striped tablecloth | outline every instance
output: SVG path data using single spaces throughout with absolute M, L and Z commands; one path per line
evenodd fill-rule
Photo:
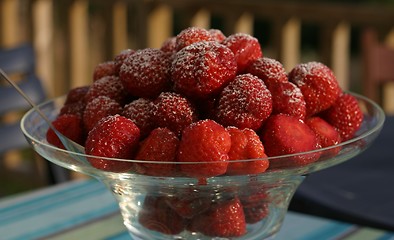
M 127 240 L 131 239 L 123 225 L 117 203 L 108 190 L 100 182 L 93 180 L 80 180 L 16 196 L 0 199 L 0 240 L 58 239 L 111 240 Z M 385 240 L 394 238 L 394 234 L 381 230 L 362 227 L 346 223 L 332 221 L 325 219 L 289 212 L 286 217 L 281 230 L 275 239 L 283 240 L 313 240 L 336 239 L 354 240 L 371 239 Z

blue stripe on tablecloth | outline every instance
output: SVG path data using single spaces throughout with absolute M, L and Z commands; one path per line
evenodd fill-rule
M 394 240 L 394 232 L 389 232 L 391 233 L 387 233 L 377 239 L 378 240 Z
M 105 238 L 105 240 L 132 240 L 132 239 L 130 235 L 127 231 L 123 232 L 122 232 L 112 236 Z
M 60 192 L 55 192 L 49 195 L 41 196 L 36 198 L 30 199 L 24 203 L 17 203 L 14 205 L 9 206 L 4 211 L 0 210 L 0 227 L 15 220 L 20 220 L 22 216 L 27 217 L 30 215 L 34 215 L 39 214 L 43 211 L 47 211 L 51 209 L 55 208 L 66 203 L 68 204 L 72 203 L 68 201 L 78 201 L 82 197 L 86 195 L 90 195 L 96 192 L 108 191 L 100 185 L 91 181 L 88 181 L 89 184 L 76 185 L 75 188 L 71 188 Z
M 53 234 L 60 231 L 63 231 L 76 225 L 84 223 L 109 213 L 119 211 L 119 208 L 109 191 L 100 183 L 96 181 L 88 181 L 83 183 L 69 186 L 66 188 L 55 191 L 43 196 L 36 195 L 25 198 L 28 207 L 24 206 L 21 201 L 17 201 L 14 206 L 8 202 L 8 206 L 14 210 L 6 215 L 0 215 L 0 227 L 1 239 L 35 239 Z M 36 206 L 30 204 L 29 200 L 32 200 Z M 0 204 L 1 207 L 5 204 Z

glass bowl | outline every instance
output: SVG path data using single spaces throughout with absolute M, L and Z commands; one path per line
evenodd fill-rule
M 304 166 L 275 169 L 268 169 L 265 173 L 233 176 L 225 175 L 201 179 L 182 176 L 160 177 L 143 175 L 132 172 L 119 173 L 100 170 L 91 166 L 87 160 L 88 156 L 57 148 L 46 141 L 47 124 L 34 109 L 26 113 L 21 122 L 21 129 L 34 150 L 47 160 L 66 168 L 92 176 L 104 183 L 118 201 L 125 225 L 133 239 L 256 239 L 260 240 L 274 236 L 280 228 L 288 208 L 289 203 L 294 193 L 307 174 L 341 163 L 359 154 L 369 146 L 378 135 L 383 125 L 385 117 L 383 111 L 377 104 L 362 96 L 352 93 L 357 99 L 364 114 L 364 120 L 359 130 L 353 138 L 338 145 L 309 152 L 269 158 L 267 160 L 292 158 L 307 154 L 321 153 L 319 160 Z M 51 119 L 55 119 L 66 97 L 62 97 L 43 103 L 38 107 Z M 231 211 L 222 209 L 230 205 L 230 209 L 237 209 L 242 208 L 246 224 L 242 226 L 231 226 L 233 218 Z M 137 160 L 107 159 L 107 161 L 126 161 L 136 163 L 142 162 Z M 220 218 L 225 214 L 224 219 L 213 222 L 212 217 Z M 256 161 L 256 159 L 250 159 L 238 161 Z M 152 164 L 162 164 L 164 163 L 150 162 Z M 186 163 L 196 165 L 200 163 Z M 175 162 L 171 164 L 182 164 Z

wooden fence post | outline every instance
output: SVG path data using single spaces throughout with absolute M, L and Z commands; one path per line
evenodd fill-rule
M 350 60 L 350 45 L 349 47 L 350 39 L 350 25 L 346 22 L 340 22 L 336 27 L 333 32 L 332 37 L 332 54 L 331 63 L 332 69 L 336 76 L 340 86 L 346 90 L 349 88 L 350 83 L 349 79 L 350 75 L 349 76 Z

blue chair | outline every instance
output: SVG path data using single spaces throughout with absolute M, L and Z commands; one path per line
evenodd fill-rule
M 40 103 L 46 99 L 46 94 L 41 82 L 35 72 L 35 57 L 34 48 L 29 44 L 23 44 L 13 48 L 0 49 L 0 68 L 10 76 L 17 79 L 19 87 L 36 103 Z M 20 130 L 19 121 L 15 121 L 17 122 L 5 123 L 0 122 L 0 155 L 1 155 L 10 150 L 14 150 L 28 148 L 28 143 Z M 0 86 L 0 118 L 5 115 L 11 112 L 23 112 L 31 108 L 31 107 L 19 93 L 10 85 L 4 82 Z M 69 173 L 64 169 L 47 161 L 45 161 L 48 165 L 48 179 L 51 184 L 62 182 L 69 180 Z

